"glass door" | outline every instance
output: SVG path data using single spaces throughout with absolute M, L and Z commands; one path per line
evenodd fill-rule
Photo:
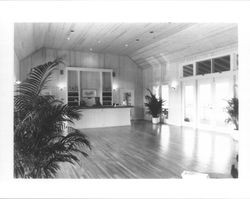
M 224 121 L 228 118 L 228 114 L 226 112 L 226 108 L 228 104 L 227 101 L 233 97 L 233 79 L 227 78 L 215 78 L 215 85 L 214 90 L 215 88 L 214 102 L 215 100 L 214 107 L 214 113 L 215 127 L 221 129 L 230 129 L 231 126 Z
M 165 84 L 161 86 L 161 96 L 164 103 L 163 104 L 162 109 L 163 111 L 162 110 L 163 122 L 166 123 L 167 123 L 168 118 L 169 100 L 169 86 L 166 84 Z
M 198 115 L 197 120 L 198 118 L 198 127 L 209 129 L 211 129 L 213 125 L 213 88 L 212 79 L 201 79 L 203 80 L 198 80 L 198 97 L 197 95 L 198 101 L 198 109 L 197 111 Z
M 183 82 L 183 94 L 184 98 L 183 105 L 183 124 L 187 126 L 194 126 L 195 122 L 195 114 L 196 108 L 195 91 L 195 83 L 193 82 Z

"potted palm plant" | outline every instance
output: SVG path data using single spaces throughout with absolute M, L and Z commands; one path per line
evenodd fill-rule
M 152 93 L 150 89 L 147 89 L 149 93 L 149 95 L 146 95 L 145 98 L 147 102 L 145 104 L 146 108 L 147 106 L 147 111 L 146 113 L 152 116 L 152 123 L 154 124 L 158 124 L 160 121 L 160 114 L 162 113 L 162 109 L 163 101 L 162 99 L 157 99 L 155 95 Z
M 226 112 L 227 112 L 229 116 L 226 120 L 227 123 L 232 123 L 235 127 L 234 131 L 238 131 L 239 130 L 238 115 L 238 108 L 239 104 L 238 99 L 237 97 L 233 97 L 227 101 L 228 105 L 226 108 Z M 231 169 L 231 174 L 233 178 L 238 178 L 238 153 L 236 156 L 236 160 L 234 164 L 232 164 Z M 232 138 L 236 141 L 240 140 L 239 139 L 239 134 L 232 134 Z M 236 150 L 238 151 L 238 145 L 235 146 L 237 146 Z
M 232 98 L 231 99 L 227 101 L 228 105 L 226 108 L 226 112 L 227 112 L 229 116 L 226 120 L 227 123 L 231 123 L 235 126 L 235 130 L 238 130 L 239 129 L 238 118 L 238 98 L 234 97 Z
M 73 164 L 79 161 L 79 153 L 85 157 L 88 156 L 86 148 L 90 148 L 90 143 L 86 136 L 69 125 L 72 124 L 74 119 L 80 119 L 79 108 L 69 106 L 49 95 L 43 95 L 42 93 L 50 79 L 52 73 L 62 61 L 61 59 L 55 59 L 55 60 L 33 68 L 27 78 L 22 83 L 18 85 L 14 99 L 14 176 L 17 178 L 49 178 L 56 177 L 57 171 L 60 169 L 59 162 L 67 162 Z

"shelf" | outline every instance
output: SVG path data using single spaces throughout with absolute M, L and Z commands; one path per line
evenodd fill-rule
M 111 104 L 111 102 L 103 102 L 103 106 L 110 106 Z
M 79 105 L 77 101 L 77 103 L 75 102 L 68 102 L 68 105 L 72 105 L 77 106 Z

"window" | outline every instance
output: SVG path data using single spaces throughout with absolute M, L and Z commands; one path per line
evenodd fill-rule
M 202 61 L 196 62 L 196 75 L 202 75 L 220 72 L 229 71 L 230 71 L 231 63 L 230 55 L 225 55 L 227 56 L 219 57 Z M 194 70 L 193 64 L 191 64 L 183 66 L 183 77 L 186 77 L 193 76 Z M 238 54 L 236 57 L 236 65 L 238 65 Z
M 169 99 L 169 86 L 167 85 L 162 85 L 161 88 L 161 93 L 163 102 L 164 102 L 162 107 L 163 111 L 162 112 L 165 118 L 167 119 L 168 117 Z
M 169 106 L 169 86 L 167 85 L 162 85 L 162 99 L 164 102 L 163 107 L 161 108 L 166 108 L 166 110 Z
M 183 77 L 186 77 L 193 76 L 193 64 L 191 64 L 183 66 Z
M 194 113 L 195 115 L 195 89 L 193 84 L 191 85 L 184 85 L 184 121 L 186 122 L 190 122 L 190 123 L 194 122 L 194 117 L 195 119 Z
M 213 71 L 214 73 L 217 72 L 229 71 L 230 69 L 230 55 L 226 56 L 213 59 Z
M 161 87 L 157 86 L 153 86 L 153 94 L 155 94 L 156 98 L 159 98 L 160 95 L 159 90 L 160 92 L 159 88 Z
M 196 72 L 196 75 L 202 75 L 211 73 L 211 59 L 209 60 L 201 61 L 196 63 L 196 70 L 197 68 Z

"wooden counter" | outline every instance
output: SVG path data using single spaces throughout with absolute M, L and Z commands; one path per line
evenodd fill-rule
M 75 125 L 74 127 L 78 129 L 89 128 L 111 127 L 116 126 L 123 126 L 130 125 L 130 113 L 132 106 L 115 106 L 117 107 L 111 106 L 104 106 L 100 107 L 82 107 L 81 112 L 82 116 L 80 120 L 79 121 L 75 121 Z

